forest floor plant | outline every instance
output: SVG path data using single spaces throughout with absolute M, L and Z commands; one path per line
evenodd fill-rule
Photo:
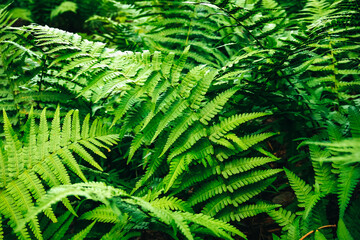
M 106 0 L 89 4 L 84 0 L 14 1 L 11 12 L 27 21 L 41 24 L 47 19 L 51 27 L 34 24 L 23 26 L 24 21 L 11 21 L 5 6 L 0 12 L 0 95 L 0 107 L 5 110 L 3 119 L 5 140 L 1 145 L 1 168 L 0 197 L 8 204 L 0 207 L 1 223 L 0 238 L 12 239 L 15 231 L 19 239 L 115 239 L 138 239 L 152 231 L 161 232 L 173 239 L 210 239 L 214 237 L 233 240 L 234 234 L 245 238 L 241 230 L 251 239 L 360 239 L 355 223 L 359 217 L 358 189 L 360 177 L 358 155 L 359 143 L 359 36 L 360 2 L 356 0 L 310 0 L 291 3 L 283 0 L 137 1 Z M 281 231 L 267 228 L 268 233 L 254 235 L 243 226 L 244 219 L 266 212 L 282 227 Z M 290 190 L 295 193 L 295 200 L 274 201 Z M 80 25 L 69 24 L 69 16 L 80 19 Z M 34 159 L 28 158 L 29 152 L 36 152 Z M 49 134 L 47 121 L 53 118 Z M 98 118 L 90 125 L 90 115 Z M 104 154 L 99 148 L 107 148 L 109 152 Z M 38 166 L 50 168 L 46 172 Z M 265 222 L 264 214 L 258 218 Z

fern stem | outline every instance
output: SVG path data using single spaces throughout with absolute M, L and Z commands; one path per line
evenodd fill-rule
M 336 227 L 336 225 L 325 225 L 323 226 L 322 226 L 318 228 L 315 230 L 313 230 L 309 232 L 299 239 L 299 240 L 303 240 L 309 236 L 316 231 L 318 231 L 320 229 L 328 228 L 332 227 Z

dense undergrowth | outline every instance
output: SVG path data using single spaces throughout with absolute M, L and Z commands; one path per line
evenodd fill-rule
M 3 110 L 1 121 L 3 127 L 0 149 L 0 239 L 266 239 L 309 240 L 336 239 L 343 240 L 360 239 L 360 232 L 357 224 L 360 220 L 359 180 L 360 176 L 360 78 L 360 0 L 312 0 L 291 2 L 282 0 L 195 1 L 41 0 L 23 0 L 10 3 L 2 2 L 0 13 L 0 106 Z

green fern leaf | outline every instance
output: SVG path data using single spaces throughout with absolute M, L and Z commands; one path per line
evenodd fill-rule
M 231 134 L 226 134 L 225 137 L 226 138 L 233 141 L 242 151 L 244 151 L 248 149 L 254 145 L 265 140 L 266 139 L 275 135 L 277 134 L 275 133 L 264 133 L 253 135 L 247 135 L 243 137 L 240 138 L 234 134 L 229 133 Z
M 359 111 L 355 108 L 354 107 L 350 107 L 349 110 L 349 117 L 350 125 L 352 136 L 352 137 L 356 138 L 360 138 L 360 123 L 359 118 L 360 120 L 360 115 Z
M 317 231 L 316 229 L 315 234 L 314 236 L 315 240 L 327 240 L 325 236 L 318 230 Z
M 22 160 L 21 148 L 21 144 L 19 140 L 17 138 L 11 126 L 11 124 L 7 116 L 5 111 L 3 111 L 4 121 L 4 129 L 6 142 L 5 149 L 7 152 L 8 162 L 7 166 L 8 164 L 7 174 L 9 178 L 12 178 L 18 176 L 20 172 L 24 169 L 24 164 Z
M 190 106 L 191 109 L 197 110 L 199 109 L 201 104 L 204 99 L 207 92 L 215 76 L 218 72 L 210 69 L 208 70 L 207 70 L 203 77 L 199 80 L 197 84 L 192 91 L 188 101 L 191 105 Z
M 205 105 L 200 111 L 199 115 L 201 116 L 200 120 L 203 124 L 208 125 L 208 122 L 217 114 L 221 111 L 226 102 L 230 99 L 233 94 L 235 94 L 238 89 L 234 88 L 232 88 L 220 94 L 217 97 Z
M 242 191 L 238 191 L 231 195 L 227 193 L 226 194 L 222 194 L 215 197 L 205 205 L 202 211 L 202 213 L 210 216 L 214 216 L 228 205 L 234 205 L 232 206 L 236 207 L 240 206 L 238 205 L 247 201 L 251 198 L 258 194 L 268 187 L 274 179 L 268 179 L 268 180 L 250 185 L 243 188 Z
M 339 209 L 340 213 L 339 214 L 341 219 L 344 216 L 345 212 L 350 201 L 350 199 L 359 181 L 360 177 L 360 171 L 358 167 L 354 166 L 341 166 L 339 169 L 340 171 L 338 183 L 338 193 Z
M 115 223 L 119 221 L 119 219 L 118 217 L 110 207 L 106 205 L 100 205 L 100 206 L 94 209 L 83 214 L 80 218 L 80 219 L 84 219 L 88 220 L 97 221 L 105 223 Z
M 242 158 L 230 161 L 225 163 L 223 168 L 221 170 L 221 174 L 224 178 L 228 178 L 230 176 L 243 172 L 250 170 L 256 167 L 264 165 L 267 163 L 275 161 L 274 159 L 263 157 L 258 157 L 254 158 Z
M 184 116 L 177 122 L 176 126 L 170 133 L 167 141 L 164 146 L 164 148 L 161 154 L 160 153 L 160 157 L 168 151 L 168 150 L 184 132 L 197 120 L 198 120 L 198 115 L 192 112 L 191 113 L 183 114 L 186 116 Z
M 254 184 L 252 184 L 243 188 L 242 191 L 238 191 L 233 194 L 232 199 L 232 206 L 233 204 L 236 208 L 239 204 L 241 204 L 247 201 L 253 197 L 257 195 L 267 188 L 275 179 L 276 178 L 270 178 L 272 179 L 267 179 L 264 181 L 259 182 Z
M 270 169 L 266 170 L 262 170 L 252 171 L 248 173 L 233 177 L 234 178 L 229 179 L 227 186 L 228 191 L 232 192 L 242 187 L 250 184 L 255 183 L 270 177 L 282 171 L 281 169 Z
M 269 115 L 269 113 L 243 113 L 245 114 L 235 115 L 230 117 L 223 120 L 218 124 L 212 127 L 210 130 L 209 136 L 210 140 L 212 140 L 216 141 L 216 139 L 218 139 L 222 137 L 227 133 L 237 127 L 238 125 L 263 116 Z
M 204 74 L 200 74 L 204 71 L 204 67 L 206 66 L 202 65 L 204 66 L 198 66 L 190 70 L 182 80 L 180 85 L 179 88 L 179 93 L 182 97 L 187 98 L 189 97 L 191 91 L 197 83 L 200 75 L 201 76 Z
M 171 70 L 171 83 L 172 85 L 177 84 L 180 78 L 181 71 L 182 71 L 185 65 L 185 64 L 188 54 L 190 47 L 191 46 L 187 46 L 184 50 L 180 57 L 175 64 Z
M 41 159 L 42 159 L 48 154 L 49 150 L 48 141 L 49 137 L 48 126 L 46 118 L 46 110 L 45 108 L 42 112 L 40 117 L 39 132 L 38 142 L 39 146 L 39 154 Z
M 155 207 L 160 209 L 164 209 L 171 210 L 189 212 L 193 212 L 193 211 L 189 206 L 187 202 L 175 197 L 171 197 L 167 196 L 169 197 L 165 197 L 154 199 L 156 200 L 151 201 L 151 204 Z
M 183 212 L 185 213 L 178 213 L 185 217 L 184 218 L 201 226 L 204 226 L 213 231 L 219 237 L 221 237 L 227 239 L 233 239 L 230 235 L 223 231 L 224 230 L 230 233 L 236 234 L 236 235 L 246 239 L 246 236 L 241 232 L 233 226 L 231 225 L 216 219 L 214 219 L 206 215 L 202 214 L 195 214 L 197 215 L 187 212 Z
M 76 235 L 71 238 L 71 240 L 83 240 L 91 230 L 94 225 L 95 225 L 96 221 L 93 222 L 88 226 L 80 232 L 76 234 Z
M 171 67 L 172 67 L 175 55 L 174 53 L 169 53 L 165 58 L 163 62 L 165 63 L 161 65 L 161 71 L 163 75 L 167 78 L 169 78 Z
M 62 132 L 61 139 L 62 146 L 66 146 L 70 140 L 71 138 L 71 116 L 73 112 L 73 110 L 69 112 L 65 116 L 62 128 Z
M 354 240 L 354 239 L 347 228 L 342 218 L 340 218 L 338 222 L 337 235 L 339 239 L 340 240 Z
M 27 161 L 26 166 L 27 168 L 31 168 L 36 162 L 38 159 L 38 154 L 36 140 L 35 120 L 33 114 L 33 109 L 31 108 L 28 119 L 25 125 L 25 132 L 24 149 L 23 147 L 24 153 L 24 158 L 29 158 L 25 161 Z
M 3 240 L 4 238 L 4 234 L 2 224 L 2 218 L 0 215 L 0 240 Z
M 177 226 L 187 239 L 192 240 L 194 240 L 194 238 L 191 232 L 189 225 L 185 223 L 184 218 L 179 214 L 174 214 L 173 220 Z
M 51 126 L 50 141 L 49 145 L 49 149 L 55 150 L 60 148 L 60 139 L 61 135 L 60 122 L 60 110 L 59 106 L 58 106 L 55 112 L 53 120 Z
M 194 126 L 193 126 L 191 130 L 187 132 L 187 134 L 178 145 L 178 146 L 174 148 L 168 157 L 168 160 L 170 160 L 181 154 L 192 147 L 192 146 L 202 138 L 208 135 L 205 128 L 199 124 L 198 124 Z
M 93 166 L 98 169 L 98 170 L 103 171 L 102 167 L 97 163 L 94 159 L 81 145 L 77 143 L 74 143 L 69 146 L 70 151 L 71 150 L 72 150 L 80 156 L 86 161 Z
M 303 218 L 306 219 L 309 215 L 315 205 L 320 198 L 320 193 L 315 192 L 313 191 L 311 186 L 307 185 L 304 181 L 299 178 L 293 173 L 290 171 L 286 169 L 284 169 L 287 176 L 289 180 L 290 184 L 296 195 L 299 202 L 298 206 L 303 208 L 304 206 L 305 210 L 303 214 Z
M 283 230 L 289 230 L 289 229 L 294 227 L 293 225 L 294 221 L 295 223 L 296 215 L 291 212 L 286 210 L 282 208 L 281 208 L 277 210 L 273 210 L 269 212 L 268 211 L 268 215 L 277 223 L 282 227 L 283 227 Z
M 164 181 L 166 185 L 165 192 L 167 192 L 174 183 L 175 181 L 182 172 L 185 171 L 186 167 L 186 161 L 187 155 L 184 155 L 180 156 L 171 160 L 170 165 L 170 169 L 169 173 L 164 179 Z
M 44 194 L 45 196 L 45 190 L 39 178 L 32 172 L 24 172 L 24 173 L 20 175 L 19 179 L 24 183 L 26 187 L 31 193 L 34 199 L 36 200 L 40 199 Z M 57 222 L 57 220 L 51 208 L 44 210 L 44 214 L 50 219 L 54 222 Z
M 235 221 L 236 221 L 240 222 L 242 219 L 254 216 L 261 213 L 265 213 L 269 212 L 274 209 L 279 207 L 282 205 L 263 203 L 265 202 L 259 202 L 255 204 L 246 205 L 237 207 L 235 210 L 225 211 L 223 211 L 218 214 L 218 218 L 226 222 Z M 226 207 L 225 210 L 227 210 Z
M 290 171 L 286 169 L 284 169 L 285 172 L 290 182 L 290 184 L 296 195 L 298 200 L 301 204 L 299 204 L 299 207 L 306 207 L 306 205 L 308 197 L 312 195 L 313 193 L 312 187 L 308 185 L 302 180 L 293 173 Z
M 152 143 L 156 138 L 170 122 L 179 117 L 182 113 L 188 106 L 187 102 L 185 101 L 180 101 L 174 105 L 170 110 L 168 110 L 159 123 L 157 128 L 150 142 Z

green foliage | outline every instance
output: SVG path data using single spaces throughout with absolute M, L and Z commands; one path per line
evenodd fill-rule
M 171 235 L 176 236 L 176 228 L 188 239 L 194 239 L 193 234 L 197 234 L 199 228 L 193 225 L 202 226 L 209 230 L 212 234 L 223 239 L 233 239 L 230 234 L 235 234 L 242 237 L 246 236 L 229 224 L 202 214 L 193 214 L 188 211 L 184 211 L 174 206 L 182 200 L 174 198 L 167 198 L 164 206 L 158 202 L 165 202 L 161 198 L 150 202 L 145 199 L 131 196 L 122 190 L 107 186 L 101 183 L 90 182 L 88 183 L 80 183 L 69 185 L 65 185 L 53 188 L 44 196 L 40 199 L 36 207 L 31 208 L 23 220 L 18 225 L 16 231 L 21 231 L 26 223 L 30 222 L 36 215 L 48 208 L 53 204 L 71 195 L 81 196 L 95 201 L 99 201 L 104 204 L 91 211 L 84 214 L 80 218 L 105 222 L 119 223 L 119 225 L 115 224 L 108 234 L 103 237 L 103 239 L 115 239 L 125 238 L 128 231 L 132 230 L 131 227 L 136 228 L 137 221 L 146 222 L 153 224 L 164 225 L 174 231 Z M 83 239 L 82 237 L 88 233 L 95 222 L 73 237 L 72 239 Z M 119 227 L 129 227 L 119 232 Z M 173 207 L 175 211 L 170 211 L 169 206 Z
M 10 221 L 8 223 L 12 228 L 16 228 L 37 201 L 46 193 L 46 189 L 65 184 L 71 184 L 69 173 L 71 169 L 82 181 L 87 181 L 85 176 L 79 165 L 79 160 L 76 160 L 74 153 L 88 164 L 102 171 L 101 166 L 96 162 L 90 152 L 106 157 L 98 148 L 115 144 L 118 137 L 116 134 L 110 132 L 101 120 L 97 120 L 90 124 L 88 116 L 84 121 L 82 129 L 80 126 L 79 116 L 78 111 L 74 111 L 68 112 L 62 125 L 60 123 L 60 109 L 57 108 L 49 130 L 46 115 L 46 110 L 44 109 L 40 117 L 40 123 L 36 124 L 32 111 L 30 112 L 25 127 L 23 138 L 19 138 L 13 129 L 5 111 L 4 112 L 4 128 L 5 140 L 2 144 L 0 152 L 1 176 L 1 189 L 0 196 L 2 204 L 0 210 L 1 215 Z M 42 239 L 42 236 L 38 218 L 34 218 L 29 223 L 29 227 L 37 239 Z M 30 239 L 29 231 L 25 228 L 17 232 L 17 236 L 21 239 Z M 50 219 L 54 222 L 57 221 L 52 208 L 46 208 L 43 212 Z M 75 216 L 76 214 L 67 198 L 63 198 L 62 202 Z
M 6 223 L 17 229 L 18 236 L 41 239 L 129 239 L 143 236 L 150 229 L 163 232 L 174 239 L 206 239 L 210 236 L 231 239 L 230 232 L 242 235 L 235 227 L 243 228 L 243 219 L 266 211 L 282 228 L 282 232 L 275 232 L 273 239 L 356 239 L 360 237 L 353 220 L 359 219 L 358 189 L 360 176 L 358 159 L 360 130 L 359 117 L 359 0 L 312 0 L 292 2 L 281 0 L 264 0 L 154 1 L 150 0 L 118 1 L 53 0 L 49 1 L 13 1 L 11 13 L 23 19 L 11 21 L 4 7 L 0 13 L 0 107 L 7 111 L 3 120 L 5 141 L 0 152 L 2 198 L 15 206 L 13 212 L 2 206 L 0 233 L 7 238 L 15 237 Z M 71 197 L 75 212 L 82 214 L 79 219 L 57 203 L 61 196 L 75 195 L 102 202 L 83 201 Z M 51 217 L 58 216 L 59 224 L 52 224 L 38 213 L 46 206 L 47 195 L 55 205 Z M 97 134 L 96 128 L 102 124 L 117 133 L 112 140 L 102 137 L 88 141 L 81 140 Z M 269 202 L 291 188 L 297 198 L 282 206 Z M 108 153 L 109 161 L 96 160 L 89 152 L 105 157 L 99 148 L 114 144 L 117 138 L 116 150 Z M 45 161 L 49 152 L 53 162 L 47 171 L 35 170 L 33 163 Z M 22 175 L 33 170 L 34 184 L 44 189 L 39 195 Z M 99 183 L 84 185 L 70 185 L 78 181 L 76 174 L 83 180 L 106 182 L 108 187 Z M 47 172 L 51 173 L 64 188 L 52 188 Z M 89 114 L 103 117 L 90 126 Z M 59 104 L 68 114 L 60 121 Z M 46 117 L 52 117 L 51 130 L 47 129 Z M 250 239 L 262 238 L 246 230 Z M 100 170 L 92 170 L 82 164 L 95 166 Z M 24 20 L 50 25 L 27 24 Z M 7 185 L 12 178 L 21 183 Z M 25 192 L 19 200 L 17 191 Z M 219 221 L 233 222 L 234 227 Z M 73 143 L 69 148 L 63 141 Z M 80 132 L 80 118 L 84 123 Z M 50 193 L 42 198 L 46 189 Z
M 350 128 L 345 130 L 350 134 L 345 138 L 341 132 L 341 128 L 328 121 L 329 127 L 327 132 L 330 138 L 328 142 L 319 142 L 309 141 L 313 164 L 315 175 L 314 189 L 289 170 L 285 170 L 291 186 L 295 193 L 298 201 L 298 207 L 306 209 L 302 212 L 298 212 L 299 217 L 289 211 L 285 214 L 286 210 L 283 209 L 277 212 L 273 210 L 269 214 L 280 226 L 284 226 L 283 231 L 287 233 L 282 237 L 285 239 L 297 239 L 309 232 L 323 227 L 329 225 L 328 219 L 332 221 L 337 221 L 337 225 L 331 225 L 331 227 L 337 227 L 337 239 L 355 239 L 359 236 L 357 232 L 346 226 L 356 218 L 358 214 L 353 211 L 354 206 L 350 202 L 355 194 L 355 188 L 359 185 L 360 175 L 357 156 L 358 151 L 353 151 L 356 147 L 358 139 L 352 137 L 352 132 L 356 133 L 357 127 L 355 118 L 359 113 L 359 109 L 351 108 L 349 111 L 349 120 L 344 124 L 350 124 Z M 338 216 L 333 216 L 326 211 L 331 207 L 332 195 L 337 195 L 338 201 L 337 208 Z M 323 239 L 325 236 L 321 235 L 317 232 L 313 237 Z M 333 239 L 336 237 L 327 232 L 327 238 Z M 352 203 L 357 205 L 356 200 Z

